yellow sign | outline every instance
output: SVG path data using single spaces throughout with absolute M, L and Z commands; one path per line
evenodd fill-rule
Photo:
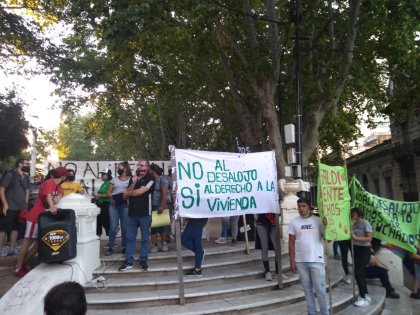
M 42 239 L 49 247 L 55 251 L 59 250 L 69 239 L 70 237 L 68 233 L 66 231 L 62 230 L 52 230 L 54 231 L 50 231 L 42 237 Z

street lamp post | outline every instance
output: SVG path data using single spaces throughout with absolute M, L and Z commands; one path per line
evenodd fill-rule
M 301 92 L 300 60 L 300 52 L 299 41 L 300 37 L 299 30 L 301 18 L 299 7 L 299 0 L 294 0 L 293 8 L 291 14 L 291 18 L 295 25 L 295 71 L 296 93 L 296 156 L 297 174 L 296 178 L 302 178 L 303 167 L 302 166 L 302 115 Z
M 33 138 L 32 140 L 33 142 L 31 148 L 31 159 L 30 174 L 31 182 L 35 182 L 36 168 L 37 156 L 38 152 L 37 147 L 37 142 L 38 130 L 36 127 L 30 126 L 31 131 L 32 129 L 32 134 Z

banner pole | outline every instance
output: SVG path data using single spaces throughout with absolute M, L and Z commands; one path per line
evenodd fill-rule
M 329 290 L 329 296 L 330 314 L 333 315 L 334 311 L 332 301 L 332 294 L 331 275 L 330 264 L 328 260 L 327 249 L 328 242 L 325 237 L 326 237 L 325 232 L 326 227 L 323 223 L 324 231 L 324 256 L 326 259 L 326 271 Z M 318 172 L 318 185 L 317 194 L 319 194 L 319 184 L 320 156 L 320 149 L 318 145 L 317 147 L 317 152 Z M 321 214 L 323 211 L 322 207 L 323 203 L 320 206 L 318 203 L 318 209 L 319 213 L 322 218 L 325 218 L 323 214 L 322 213 L 322 217 Z M 319 199 L 318 197 L 317 195 L 317 199 Z
M 277 250 L 275 251 L 275 255 L 277 259 L 277 265 L 278 275 L 277 273 L 278 281 L 278 286 L 279 290 L 284 288 L 283 277 L 282 258 L 281 254 L 282 256 L 280 237 L 280 221 L 279 214 L 275 214 L 276 226 L 276 246 Z
M 249 255 L 250 253 L 249 243 L 247 229 L 246 215 L 244 214 L 242 215 L 243 221 L 244 233 L 246 244 L 246 249 L 245 253 Z
M 334 315 L 334 312 L 332 300 L 332 292 L 331 277 L 331 273 L 330 264 L 328 260 L 327 252 L 327 248 L 328 247 L 324 246 L 324 255 L 327 259 L 326 262 L 327 260 L 326 270 L 328 282 L 329 292 L 329 297 L 330 311 L 330 315 Z M 329 243 L 325 240 L 325 241 L 327 244 Z
M 353 272 L 352 279 L 353 301 L 354 303 L 356 300 L 355 276 L 354 267 L 354 248 L 352 238 L 352 229 L 353 227 L 351 223 L 351 210 L 350 212 L 350 223 L 349 227 L 350 235 L 350 242 L 351 246 L 350 250 L 351 250 L 352 264 L 352 268 Z M 354 190 L 355 192 L 354 186 L 355 184 L 352 177 L 350 184 L 349 185 L 349 192 L 351 200 L 351 201 L 354 200 Z M 342 158 L 344 161 L 346 173 L 346 178 L 348 181 L 347 166 L 347 161 L 343 155 Z M 352 201 L 350 207 L 351 208 L 352 206 Z
M 180 305 L 185 305 L 185 290 L 183 278 L 184 275 L 183 270 L 182 256 L 181 235 L 181 217 L 179 216 L 179 212 L 178 201 L 175 193 L 174 200 L 174 209 L 175 229 L 176 249 L 177 253 L 178 275 L 179 299 Z M 169 145 L 169 149 L 171 157 L 170 165 L 172 169 L 172 176 L 174 191 L 176 191 L 177 187 L 177 172 L 175 171 L 176 167 L 175 152 L 175 145 Z

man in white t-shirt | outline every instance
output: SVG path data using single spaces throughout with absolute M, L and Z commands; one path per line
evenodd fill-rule
M 322 237 L 324 228 L 319 217 L 313 216 L 310 209 L 310 202 L 304 198 L 300 198 L 297 202 L 299 216 L 295 218 L 290 222 L 288 227 L 289 241 L 289 254 L 291 271 L 294 273 L 298 272 L 304 289 L 308 312 L 309 315 L 315 315 L 317 312 L 314 291 L 317 295 L 321 315 L 328 315 L 328 297 L 326 291 L 326 285 L 324 259 L 324 250 Z

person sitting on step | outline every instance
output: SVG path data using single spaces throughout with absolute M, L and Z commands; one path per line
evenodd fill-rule
M 389 279 L 387 266 L 377 257 L 372 254 L 369 264 L 365 268 L 365 275 L 366 279 L 372 279 L 379 278 L 382 284 L 386 290 L 386 298 L 396 299 L 400 298 L 399 294 L 395 292 L 395 289 L 391 285 Z
M 409 257 L 414 264 L 414 272 L 415 276 L 414 287 L 413 291 L 410 296 L 412 298 L 416 299 L 420 299 L 420 291 L 419 287 L 420 279 L 420 242 L 419 242 L 416 253 L 409 253 Z

